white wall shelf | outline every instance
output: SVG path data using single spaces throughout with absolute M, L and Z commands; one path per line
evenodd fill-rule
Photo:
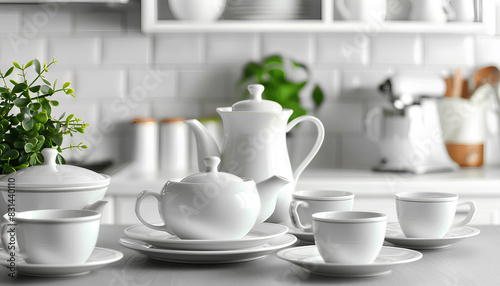
M 142 30 L 147 33 L 206 32 L 324 32 L 387 33 L 420 33 L 443 34 L 495 34 L 495 16 L 496 9 L 495 0 L 482 0 L 481 10 L 478 14 L 481 21 L 475 22 L 458 22 L 438 23 L 405 21 L 365 22 L 358 22 L 335 20 L 333 10 L 335 0 L 318 0 L 321 12 L 317 18 L 309 19 L 265 21 L 257 20 L 221 20 L 213 22 L 202 22 L 180 21 L 174 19 L 170 16 L 164 16 L 165 12 L 160 10 L 166 9 L 165 0 L 142 0 Z M 159 1 L 164 4 L 159 6 Z M 171 14 L 168 10 L 165 14 Z
M 56 2 L 59 3 L 63 3 L 68 4 L 75 3 L 81 3 L 86 4 L 84 3 L 95 4 L 125 4 L 129 2 L 129 0 L 14 0 L 0 0 L 0 4 L 31 4 L 52 3 Z

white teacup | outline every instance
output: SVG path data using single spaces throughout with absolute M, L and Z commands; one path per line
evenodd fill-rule
M 307 232 L 312 232 L 312 214 L 319 212 L 332 211 L 349 211 L 353 209 L 354 194 L 350 192 L 331 190 L 307 190 L 303 191 L 297 191 L 292 194 L 293 201 L 291 202 L 289 210 L 292 223 L 297 228 Z
M 34 264 L 78 264 L 85 263 L 90 256 L 96 244 L 100 227 L 101 213 L 90 210 L 68 210 L 59 209 L 55 210 L 41 210 L 27 211 L 16 213 L 11 222 L 7 213 L 3 218 L 1 224 L 2 244 L 11 257 L 14 252 L 15 256 L 22 257 L 26 262 Z
M 319 252 L 323 259 L 328 263 L 359 264 L 370 264 L 376 259 L 382 247 L 385 236 L 387 220 L 386 214 L 374 212 L 348 211 L 339 211 L 337 212 L 323 212 L 313 214 L 313 229 L 315 241 Z
M 465 219 L 459 222 L 453 223 L 455 216 L 458 199 L 458 195 L 448 193 L 430 192 L 404 192 L 396 194 L 396 209 L 398 221 L 401 228 L 406 237 L 411 238 L 441 238 L 446 234 L 451 226 L 463 226 L 469 223 L 472 219 L 476 209 L 474 201 L 463 202 L 458 205 L 469 205 L 470 209 Z
M 355 21 L 368 21 L 372 20 L 379 21 L 385 21 L 387 7 L 386 0 L 336 0 L 335 5 L 339 13 L 344 20 Z

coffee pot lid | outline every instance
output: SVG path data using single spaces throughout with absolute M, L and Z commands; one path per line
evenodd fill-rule
M 69 165 L 56 164 L 56 158 L 59 152 L 54 148 L 46 148 L 41 151 L 45 161 L 42 165 L 38 165 L 27 167 L 6 175 L 0 178 L 0 189 L 5 189 L 14 186 L 17 190 L 28 191 L 36 191 L 47 190 L 54 191 L 63 190 L 67 191 L 72 190 L 91 189 L 105 187 L 110 184 L 110 177 L 81 167 Z
M 250 84 L 247 88 L 250 94 L 250 98 L 246 100 L 239 101 L 232 105 L 232 111 L 282 111 L 282 106 L 276 102 L 262 99 L 262 94 L 264 90 L 264 86 L 260 84 Z
M 208 156 L 203 159 L 207 167 L 206 171 L 195 174 L 188 176 L 181 180 L 181 182 L 192 183 L 216 183 L 218 184 L 232 182 L 244 182 L 244 180 L 237 176 L 229 173 L 223 172 L 219 172 L 217 168 L 221 161 L 219 157 L 215 156 Z

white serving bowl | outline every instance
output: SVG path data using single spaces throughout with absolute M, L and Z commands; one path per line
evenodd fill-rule
M 219 19 L 223 13 L 225 9 L 227 0 L 169 0 L 168 2 L 171 11 L 174 17 L 179 20 L 199 21 L 201 22 L 214 21 Z

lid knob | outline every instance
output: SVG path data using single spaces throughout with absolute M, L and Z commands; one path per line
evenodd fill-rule
M 262 94 L 264 90 L 264 86 L 260 84 L 249 84 L 247 88 L 250 94 L 249 98 L 251 99 L 249 100 L 262 101 Z
M 215 156 L 208 156 L 204 158 L 204 161 L 207 167 L 206 172 L 210 172 L 213 173 L 218 172 L 218 166 L 221 161 L 219 157 Z
M 44 162 L 43 165 L 56 165 L 56 158 L 58 154 L 59 153 L 57 149 L 53 148 L 46 148 L 41 151 L 41 152 L 44 158 Z

